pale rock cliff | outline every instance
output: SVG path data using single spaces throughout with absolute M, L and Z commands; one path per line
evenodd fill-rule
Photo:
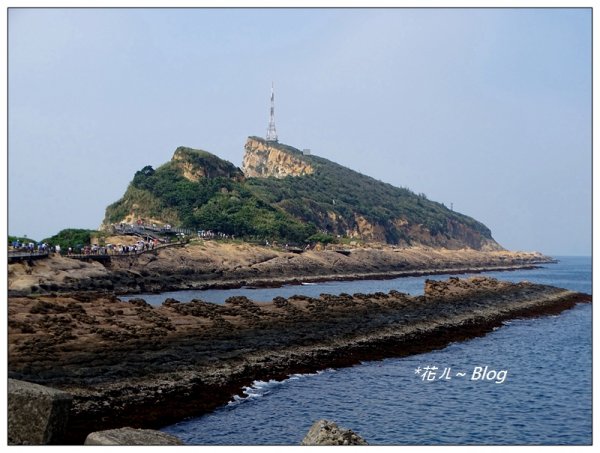
M 252 136 L 247 139 L 242 169 L 247 178 L 284 178 L 288 176 L 305 176 L 314 174 L 318 181 L 327 180 L 325 184 L 310 185 L 315 194 L 306 196 L 306 190 L 290 181 L 293 190 L 274 200 L 277 206 L 306 222 L 313 222 L 320 231 L 325 231 L 335 236 L 343 236 L 375 243 L 393 243 L 401 245 L 421 245 L 454 249 L 469 248 L 490 251 L 503 249 L 484 230 L 465 223 L 466 219 L 448 211 L 443 218 L 435 214 L 441 207 L 427 200 L 419 199 L 415 202 L 416 195 L 385 187 L 385 183 L 373 182 L 371 178 L 315 156 L 305 156 L 300 150 L 285 144 L 271 142 Z M 390 212 L 383 216 L 369 215 L 370 208 L 382 202 L 379 212 Z M 395 199 L 388 196 L 390 189 L 398 191 Z M 404 204 L 403 212 L 394 208 L 395 203 Z M 305 209 L 298 207 L 300 196 Z
M 243 160 L 243 172 L 246 177 L 268 177 L 283 178 L 287 176 L 301 176 L 311 174 L 315 171 L 310 163 L 301 160 L 302 152 L 294 148 L 276 143 L 266 141 L 257 137 L 249 137 L 245 145 L 245 154 Z
M 349 236 L 355 238 L 359 238 L 371 241 L 380 242 L 386 242 L 385 229 L 382 225 L 376 223 L 372 223 L 367 220 L 364 216 L 354 213 L 355 229 L 351 230 Z
M 199 180 L 206 177 L 206 174 L 203 168 L 198 168 L 191 163 L 185 160 L 184 156 L 180 153 L 176 152 L 172 160 L 182 171 L 183 176 L 187 179 L 193 182 L 197 182 Z
M 243 180 L 244 176 L 240 169 L 229 162 L 221 159 L 214 155 L 208 152 L 184 147 L 178 147 L 175 152 L 171 161 L 172 165 L 178 168 L 182 171 L 182 176 L 191 181 L 196 182 L 203 178 L 208 178 L 223 177 L 232 178 L 239 181 Z
M 175 151 L 171 160 L 155 170 L 151 166 L 147 166 L 137 172 L 122 198 L 108 207 L 103 221 L 98 229 L 102 231 L 110 230 L 112 224 L 123 223 L 132 224 L 142 218 L 144 223 L 161 225 L 170 224 L 176 226 L 181 226 L 181 216 L 176 206 L 166 203 L 159 194 L 153 192 L 146 187 L 136 185 L 136 178 L 143 180 L 151 177 L 157 172 L 174 169 L 184 178 L 194 183 L 198 183 L 205 179 L 226 178 L 239 182 L 244 181 L 244 176 L 241 170 L 231 163 L 207 151 L 180 146 Z M 167 181 L 167 185 L 175 184 L 175 180 Z

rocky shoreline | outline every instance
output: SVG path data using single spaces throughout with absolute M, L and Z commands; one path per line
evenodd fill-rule
M 193 289 L 234 288 L 245 286 L 280 286 L 286 284 L 341 280 L 380 279 L 450 273 L 458 274 L 533 268 L 540 265 L 557 262 L 551 258 L 538 253 L 523 252 L 431 249 L 420 247 L 397 249 L 389 247 L 340 250 L 313 250 L 300 253 L 248 244 L 208 242 L 152 251 L 141 255 L 112 257 L 109 264 L 82 261 L 57 256 L 29 263 L 8 264 L 8 291 L 10 296 L 91 291 L 104 291 L 117 294 L 134 294 Z
M 126 426 L 155 428 L 210 411 L 227 402 L 255 380 L 282 379 L 294 373 L 305 373 L 327 368 L 349 366 L 361 361 L 409 355 L 443 347 L 451 342 L 483 335 L 511 318 L 557 313 L 581 302 L 591 302 L 591 296 L 549 286 L 526 283 L 513 284 L 481 277 L 466 279 L 452 278 L 443 282 L 426 281 L 424 296 L 413 297 L 399 292 L 311 297 L 275 298 L 271 303 L 255 303 L 243 297 L 229 298 L 225 305 L 216 305 L 197 300 L 185 304 L 168 298 L 161 307 L 153 307 L 138 298 L 124 303 L 113 294 L 84 292 L 63 295 L 52 294 L 9 297 L 9 377 L 55 387 L 74 395 L 66 443 L 81 444 L 89 432 Z

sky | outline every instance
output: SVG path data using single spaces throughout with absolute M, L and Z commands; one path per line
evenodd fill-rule
M 551 255 L 591 255 L 592 226 L 591 9 L 25 9 L 11 8 L 8 17 L 8 233 L 41 240 L 65 228 L 99 228 L 106 207 L 121 197 L 136 171 L 149 164 L 155 167 L 169 161 L 178 145 L 207 150 L 241 167 L 244 142 L 249 135 L 266 135 L 271 84 L 275 83 L 275 113 L 279 141 L 316 154 L 388 183 L 422 193 L 486 224 L 499 244 L 511 250 L 539 251 Z

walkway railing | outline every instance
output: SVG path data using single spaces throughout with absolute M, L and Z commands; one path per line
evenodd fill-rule
M 65 257 L 74 259 L 83 260 L 108 261 L 112 258 L 122 258 L 133 257 L 152 252 L 169 247 L 184 246 L 185 242 L 175 242 L 171 243 L 158 245 L 152 248 L 148 248 L 141 250 L 136 250 L 125 252 L 98 253 L 80 254 L 66 254 Z
M 47 258 L 49 255 L 49 251 L 40 251 L 36 250 L 32 251 L 27 251 L 21 250 L 19 251 L 8 251 L 7 255 L 9 263 L 13 262 L 26 260 Z

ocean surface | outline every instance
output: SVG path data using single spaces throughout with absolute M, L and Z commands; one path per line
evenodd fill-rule
M 556 316 L 512 320 L 484 337 L 451 344 L 444 349 L 405 358 L 366 362 L 349 368 L 331 369 L 308 375 L 294 375 L 283 381 L 257 382 L 245 390 L 245 397 L 234 397 L 231 402 L 209 414 L 165 427 L 163 431 L 176 435 L 189 445 L 298 445 L 314 421 L 325 418 L 358 432 L 372 445 L 588 445 L 592 443 L 592 304 L 580 304 Z M 219 291 L 186 291 L 163 294 L 149 303 L 160 303 L 168 296 L 182 301 L 197 298 L 218 303 L 233 295 L 245 295 L 255 300 L 268 300 L 278 295 L 373 292 L 395 290 L 415 294 L 422 293 L 422 284 L 426 277 L 412 277 L 391 280 L 334 282 L 272 289 L 247 289 Z M 559 257 L 560 262 L 535 270 L 484 273 L 500 279 L 548 284 L 592 294 L 591 257 Z M 448 276 L 435 276 L 428 278 L 443 279 Z

